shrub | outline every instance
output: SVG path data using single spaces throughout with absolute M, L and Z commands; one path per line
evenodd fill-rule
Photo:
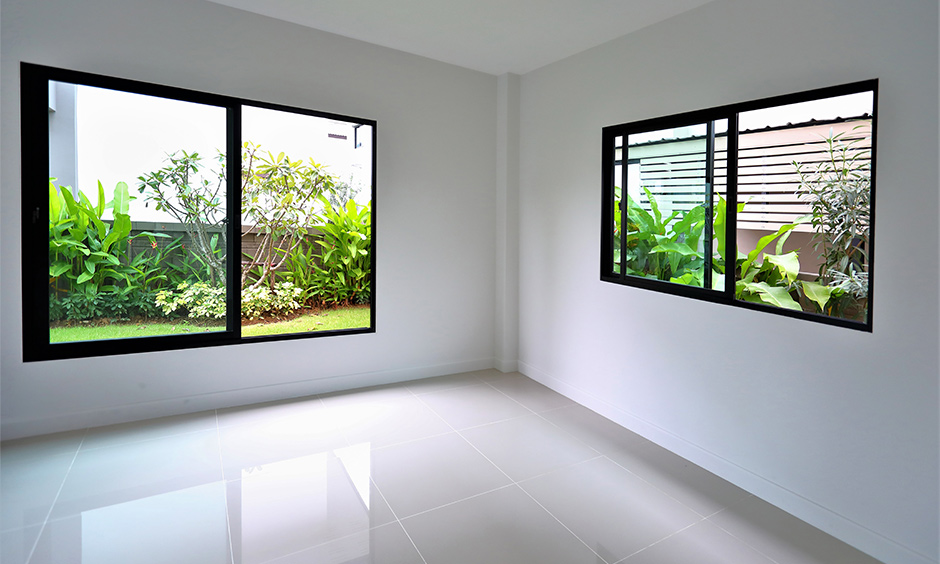
M 265 286 L 254 286 L 246 288 L 242 291 L 241 308 L 242 316 L 252 319 L 256 319 L 267 313 L 273 314 L 288 311 L 292 311 L 301 307 L 299 300 L 303 294 L 303 290 L 290 282 L 280 282 L 275 284 L 273 290 Z
M 224 287 L 215 287 L 202 282 L 191 284 L 184 282 L 178 285 L 176 291 L 170 290 L 162 290 L 157 293 L 155 301 L 157 305 L 161 307 L 165 315 L 175 314 L 179 310 L 185 311 L 190 318 L 214 319 L 221 319 L 225 317 L 226 311 L 226 305 L 225 298 L 226 292 Z
M 332 305 L 355 303 L 369 303 L 371 295 L 371 204 L 359 207 L 355 201 L 349 201 L 345 207 L 333 208 L 326 199 L 320 199 L 326 206 L 320 218 L 322 222 L 317 228 L 322 236 L 316 242 L 323 247 L 318 266 L 314 264 L 314 297 L 323 304 Z
M 160 315 L 160 309 L 156 306 L 156 293 L 143 291 L 138 288 L 125 288 L 114 292 L 93 294 L 79 293 L 52 295 L 50 299 L 49 321 L 83 321 L 101 317 L 108 318 L 127 319 L 133 317 L 152 317 Z

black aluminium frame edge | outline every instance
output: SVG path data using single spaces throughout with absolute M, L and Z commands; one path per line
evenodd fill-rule
M 725 250 L 726 256 L 737 257 L 737 229 L 729 229 L 729 226 L 737 226 L 737 189 L 738 155 L 738 113 L 731 113 L 728 117 L 728 128 L 726 156 L 726 200 L 725 243 Z M 729 275 L 727 260 L 725 266 L 725 283 L 724 294 L 727 300 L 733 302 L 735 298 L 735 277 L 734 268 Z
M 615 154 L 613 143 L 616 136 L 616 127 L 604 127 L 602 131 L 601 166 L 602 191 L 601 206 L 601 239 L 600 274 L 601 280 L 613 276 L 613 250 L 614 214 L 613 181 Z
M 324 337 L 375 332 L 375 260 L 376 239 L 375 234 L 377 139 L 377 120 L 258 101 L 129 79 L 34 64 L 23 61 L 20 65 L 21 131 L 21 193 L 23 200 L 21 214 L 23 345 L 24 362 L 152 352 L 274 341 Z M 234 284 L 227 284 L 227 325 L 225 331 L 180 335 L 56 343 L 49 343 L 48 258 L 48 242 L 47 227 L 42 220 L 48 217 L 48 193 L 45 189 L 35 190 L 30 187 L 48 185 L 48 164 L 49 160 L 48 127 L 30 127 L 30 123 L 47 123 L 49 82 L 65 82 L 226 108 L 226 146 L 229 151 L 227 166 L 235 159 L 235 165 L 228 170 L 240 170 L 240 139 L 229 132 L 230 125 L 237 124 L 240 130 L 240 114 L 242 106 L 253 106 L 372 126 L 371 240 L 370 327 L 245 338 L 240 336 L 240 324 L 230 325 L 232 309 L 236 314 L 235 320 L 240 319 L 239 296 L 235 293 Z M 239 177 L 231 173 L 227 182 L 227 203 L 236 202 L 230 209 L 228 225 L 231 236 L 240 225 Z M 228 236 L 227 251 L 240 252 L 240 241 Z M 238 276 L 228 274 L 235 261 L 228 261 L 226 276 L 232 276 L 227 282 L 236 281 Z M 109 347 L 92 347 L 89 343 L 106 343 Z M 237 150 L 235 154 L 230 153 L 233 145 Z
M 736 229 L 728 228 L 736 225 L 737 211 L 737 159 L 738 115 L 750 111 L 869 91 L 873 93 L 872 120 L 870 208 L 869 281 L 867 319 L 862 322 L 738 300 L 734 299 L 735 277 L 728 275 L 726 266 L 725 292 L 709 293 L 706 289 L 637 277 L 624 277 L 618 280 L 607 275 L 602 280 L 669 294 L 771 313 L 776 315 L 807 320 L 872 333 L 875 220 L 875 183 L 879 80 L 876 78 L 798 92 L 652 118 L 604 127 L 604 131 L 615 130 L 625 135 L 631 132 L 648 131 L 692 123 L 701 123 L 711 119 L 729 118 L 727 201 L 726 254 L 736 257 L 737 251 Z M 732 118 L 735 126 L 732 130 Z
M 38 68 L 25 64 L 20 66 L 21 144 L 21 181 L 24 187 L 21 191 L 22 202 L 21 207 L 21 262 L 39 256 L 48 258 L 48 234 L 45 238 L 36 236 L 44 219 L 48 219 L 48 191 L 40 188 L 48 184 L 48 164 L 49 156 L 49 144 L 42 141 L 45 137 L 38 128 L 29 126 L 37 120 L 41 123 L 44 116 L 48 114 L 48 83 Z M 44 329 L 48 335 L 49 300 L 35 299 L 32 289 L 38 287 L 45 288 L 48 283 L 46 276 L 48 266 L 44 272 L 41 268 L 23 268 L 21 274 L 22 287 L 21 291 L 22 307 L 23 351 L 24 362 L 44 359 L 49 346 L 47 337 L 44 343 L 41 337 Z M 27 190 L 25 186 L 35 186 L 35 190 Z M 39 95 L 46 87 L 46 96 Z
M 240 306 L 240 288 L 236 290 L 238 285 L 231 283 L 239 278 L 239 274 L 236 270 L 236 265 L 240 266 L 241 248 L 241 204 L 239 194 L 239 185 L 242 177 L 241 170 L 241 140 L 242 112 L 240 106 L 229 106 L 226 110 L 226 168 L 227 174 L 226 183 L 227 221 L 226 256 L 231 258 L 226 261 L 226 330 L 231 332 L 236 340 L 241 339 Z

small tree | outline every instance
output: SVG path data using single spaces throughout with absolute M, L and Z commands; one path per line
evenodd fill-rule
M 281 267 L 295 248 L 315 224 L 318 198 L 324 194 L 332 193 L 335 182 L 325 171 L 323 166 L 316 163 L 313 159 L 293 161 L 282 152 L 276 155 L 270 152 L 262 153 L 257 145 L 246 141 L 242 153 L 242 206 L 243 222 L 253 225 L 252 231 L 261 235 L 259 248 L 243 267 L 241 283 L 243 289 L 250 287 L 254 288 L 266 284 L 273 289 L 275 281 L 274 272 Z M 249 284 L 248 276 L 252 271 L 259 272 L 258 279 Z
M 220 152 L 217 157 L 219 168 L 205 170 L 212 180 L 207 179 L 205 174 L 200 174 L 203 168 L 201 157 L 195 152 L 178 151 L 168 155 L 166 160 L 168 164 L 159 170 L 138 177 L 140 192 L 145 194 L 145 200 L 156 202 L 156 209 L 168 213 L 184 226 L 191 239 L 190 248 L 207 268 L 212 286 L 225 278 L 226 232 L 224 225 L 226 220 L 225 191 L 225 156 Z
M 793 162 L 801 181 L 796 193 L 810 204 L 812 223 L 815 232 L 813 236 L 814 247 L 821 257 L 820 278 L 826 284 L 843 284 L 847 278 L 865 286 L 852 290 L 856 297 L 867 295 L 867 269 L 870 232 L 871 194 L 871 151 L 863 142 L 870 139 L 870 134 L 847 140 L 845 131 L 834 135 L 830 132 L 827 142 L 826 159 L 819 163 L 814 163 L 804 170 L 802 163 Z M 853 131 L 866 126 L 856 126 Z

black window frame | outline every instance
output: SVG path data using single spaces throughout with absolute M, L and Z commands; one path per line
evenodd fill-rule
M 105 356 L 218 346 L 372 333 L 376 332 L 376 204 L 377 124 L 376 120 L 186 89 L 177 87 L 21 62 L 20 69 L 22 214 L 21 218 L 23 347 L 24 362 Z M 226 153 L 227 257 L 241 257 L 241 211 L 240 194 L 241 164 L 241 107 L 249 106 L 372 126 L 371 187 L 371 302 L 369 327 L 247 337 L 241 336 L 240 281 L 240 261 L 232 258 L 226 261 L 226 327 L 224 331 L 119 339 L 49 343 L 49 299 L 48 202 L 49 162 L 48 92 L 50 82 L 62 82 L 220 107 L 226 109 Z
M 607 282 L 690 298 L 868 332 L 872 332 L 873 292 L 874 286 L 876 163 L 878 104 L 878 78 L 799 92 L 603 127 L 601 138 L 601 167 L 602 189 L 600 262 L 600 280 Z M 622 137 L 622 162 L 627 160 L 627 137 L 631 134 L 716 121 L 727 120 L 728 126 L 726 188 L 726 216 L 725 243 L 728 256 L 737 257 L 738 154 L 739 114 L 751 111 L 871 91 L 873 98 L 871 121 L 870 210 L 868 261 L 868 295 L 867 318 L 863 322 L 809 312 L 798 311 L 735 299 L 735 275 L 726 275 L 724 289 L 711 289 L 633 276 L 614 271 L 614 237 L 616 137 Z

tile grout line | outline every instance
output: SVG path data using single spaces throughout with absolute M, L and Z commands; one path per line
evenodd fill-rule
M 220 469 L 222 480 L 221 482 L 223 490 L 223 504 L 225 512 L 226 527 L 229 547 L 230 551 L 230 561 L 234 564 L 234 554 L 233 537 L 231 527 L 231 522 L 229 514 L 227 483 L 225 472 L 225 467 L 222 452 L 222 448 L 221 429 L 219 419 L 218 410 L 213 410 L 214 412 L 217 434 Z
M 538 501 L 515 480 L 498 465 L 488 457 L 458 430 L 445 421 L 461 438 L 475 450 L 486 460 L 501 472 L 511 483 L 508 485 L 485 492 L 460 500 L 459 500 L 409 516 L 410 517 L 431 511 L 483 495 L 509 487 L 514 486 L 521 491 L 547 513 L 550 517 L 554 519 L 574 537 L 603 562 L 608 562 L 596 552 L 566 525 Z M 538 414 L 526 406 L 522 406 L 538 416 Z M 501 393 L 508 398 L 509 396 L 500 390 L 496 389 Z M 484 382 L 492 388 L 497 389 L 487 382 Z M 522 404 L 510 397 L 511 399 L 520 405 Z M 595 459 L 599 457 L 594 457 L 589 460 Z M 541 474 L 544 475 L 552 471 Z M 581 461 L 576 464 L 586 461 Z M 593 449 L 590 450 L 598 452 Z
M 428 564 L 420 549 L 417 546 L 398 514 L 388 501 L 381 489 L 375 481 L 373 477 L 370 474 L 370 483 L 375 487 L 377 492 L 381 497 L 383 501 L 392 513 L 395 519 L 395 523 L 399 525 L 412 545 L 424 564 Z
M 730 508 L 730 506 L 722 509 L 706 518 L 707 521 L 721 530 L 742 544 L 753 550 L 774 564 L 779 564 L 777 560 L 756 547 L 749 543 L 718 523 L 711 520 L 711 517 L 719 514 Z
M 599 554 L 564 523 L 529 493 L 525 488 L 518 484 L 516 484 L 518 488 L 551 517 L 563 527 L 575 538 L 580 542 L 594 554 L 603 562 L 609 564 L 614 564 L 609 562 Z
M 35 541 L 34 542 L 26 559 L 25 564 L 29 564 L 32 559 L 44 531 L 47 525 L 68 477 L 80 452 L 90 428 L 86 427 L 82 435 L 82 438 L 75 450 L 72 459 L 52 502 L 46 516 L 41 525 Z
M 652 547 L 665 541 L 670 538 L 677 535 L 686 530 L 707 520 L 706 518 L 702 518 L 662 538 L 636 551 L 611 564 L 621 564 L 636 555 L 643 552 Z

